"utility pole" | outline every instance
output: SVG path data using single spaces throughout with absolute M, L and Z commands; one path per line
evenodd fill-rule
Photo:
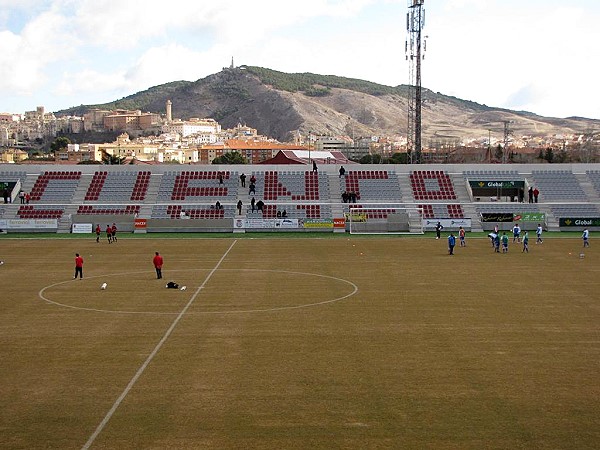
M 514 121 L 505 120 L 503 121 L 504 125 L 504 148 L 502 154 L 502 163 L 504 164 L 508 162 L 509 155 L 508 152 L 508 145 L 509 137 L 512 133 L 508 125 Z
M 411 163 L 421 163 L 421 151 L 422 147 L 421 136 L 422 129 L 421 120 L 422 93 L 421 84 L 421 61 L 424 57 L 426 46 L 422 46 L 422 33 L 425 22 L 424 0 L 409 0 L 407 19 L 407 28 L 408 38 L 405 42 L 405 50 L 406 58 L 409 62 L 408 111 L 407 148 Z

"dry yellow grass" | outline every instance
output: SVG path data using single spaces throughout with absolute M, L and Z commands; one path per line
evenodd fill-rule
M 590 449 L 600 446 L 600 322 L 599 259 L 593 246 L 580 260 L 580 239 L 548 239 L 525 255 L 514 245 L 507 255 L 494 254 L 487 240 L 472 240 L 452 258 L 446 254 L 445 242 L 427 238 L 233 239 L 130 239 L 123 235 L 117 244 L 96 243 L 92 240 L 1 240 L 0 259 L 7 261 L 0 269 L 0 448 L 83 448 L 123 392 L 127 393 L 89 448 L 226 448 L 303 449 L 307 448 Z M 155 250 L 165 257 L 164 280 L 156 280 L 151 260 Z M 72 280 L 75 251 L 85 256 L 84 280 Z M 186 291 L 164 289 L 170 279 L 188 287 Z M 126 390 L 136 373 L 140 377 Z

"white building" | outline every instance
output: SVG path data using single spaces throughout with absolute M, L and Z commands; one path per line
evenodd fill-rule
M 193 118 L 187 121 L 178 120 L 162 125 L 162 132 L 167 133 L 176 133 L 183 137 L 191 135 L 208 133 L 209 134 L 215 134 L 215 135 L 221 131 L 221 126 L 213 119 L 203 119 Z

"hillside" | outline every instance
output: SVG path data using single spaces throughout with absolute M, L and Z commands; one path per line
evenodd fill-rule
M 243 66 L 235 69 L 227 69 L 194 82 L 180 81 L 160 85 L 107 104 L 81 106 L 57 112 L 57 114 L 82 114 L 90 108 L 115 109 L 136 109 L 164 114 L 166 99 L 173 102 L 173 117 L 184 119 L 192 117 L 209 117 L 219 121 L 226 129 L 240 122 L 257 129 L 259 133 L 284 141 L 290 140 L 294 131 L 324 135 L 372 136 L 377 135 L 405 135 L 407 126 L 407 86 L 391 87 L 356 79 L 307 73 L 290 74 L 252 66 Z M 577 118 L 560 119 L 543 117 L 527 112 L 520 112 L 490 107 L 423 89 L 422 127 L 424 144 L 487 136 L 490 129 L 497 139 L 503 130 L 503 121 L 511 121 L 511 128 L 516 135 L 539 135 L 581 133 L 600 128 L 600 120 Z

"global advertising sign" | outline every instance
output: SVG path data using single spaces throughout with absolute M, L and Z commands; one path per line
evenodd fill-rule
M 562 227 L 600 227 L 600 218 L 559 218 L 559 226 Z
M 501 189 L 524 188 L 525 184 L 522 180 L 513 181 L 499 180 L 487 180 L 483 181 L 479 180 L 475 181 L 469 180 L 469 183 L 472 188 L 478 188 Z

